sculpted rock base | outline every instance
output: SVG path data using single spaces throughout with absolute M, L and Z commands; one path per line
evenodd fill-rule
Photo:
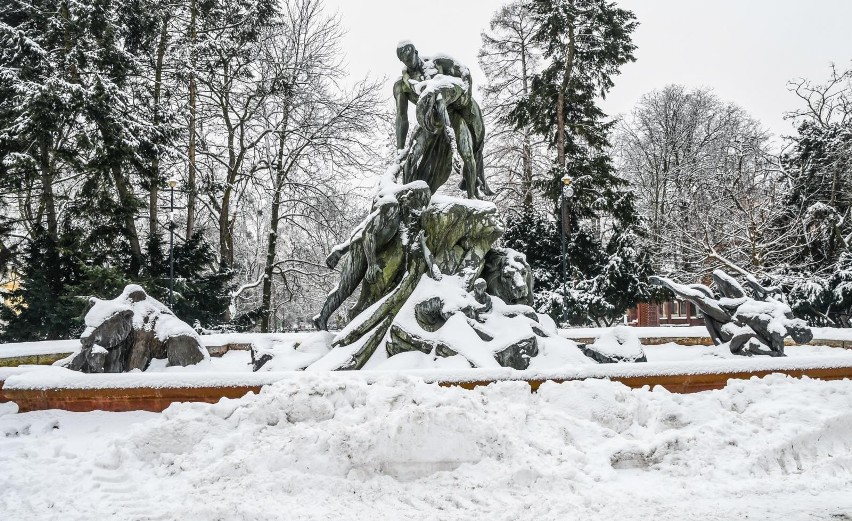
M 574 359 L 592 363 L 591 359 L 584 358 L 573 343 L 557 338 L 553 326 L 542 324 L 539 317 L 527 303 L 532 303 L 532 277 L 523 254 L 507 249 L 494 249 L 493 244 L 502 234 L 495 205 L 486 202 L 435 196 L 420 214 L 419 220 L 408 224 L 405 229 L 408 233 L 407 243 L 398 250 L 404 259 L 388 262 L 384 266 L 398 266 L 398 284 L 366 307 L 333 339 L 331 352 L 307 368 L 311 370 L 343 370 L 368 368 L 388 358 L 405 353 L 417 352 L 433 360 L 440 358 L 461 358 L 472 367 L 526 369 L 539 353 L 541 341 L 551 340 L 556 349 L 573 350 L 578 355 Z
M 386 349 L 389 356 L 414 350 L 440 357 L 461 355 L 476 367 L 510 367 L 526 370 L 532 357 L 539 353 L 535 330 L 542 332 L 535 314 L 531 308 L 508 305 L 498 298 L 482 293 L 487 299 L 486 303 L 477 298 L 476 289 L 472 292 L 467 292 L 463 278 L 458 276 L 445 276 L 440 280 L 423 277 L 414 292 L 393 320 Z M 480 286 L 484 286 L 484 281 L 479 279 Z
M 74 370 L 90 373 L 108 372 L 112 373 L 147 369 L 152 359 L 168 359 L 168 366 L 184 366 L 196 364 L 210 357 L 201 344 L 195 331 L 187 324 L 179 319 L 165 306 L 145 293 L 144 289 L 137 285 L 127 285 L 119 297 L 112 300 L 90 299 L 91 306 L 85 317 L 86 328 L 81 337 L 81 347 L 78 352 L 55 364 Z

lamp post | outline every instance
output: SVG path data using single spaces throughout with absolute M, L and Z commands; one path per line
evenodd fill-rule
M 169 255 L 170 282 L 169 285 L 169 309 L 173 311 L 173 297 L 174 275 L 174 259 L 173 255 L 174 233 L 176 225 L 174 217 L 175 206 L 174 203 L 174 190 L 178 183 L 178 180 L 174 178 L 170 178 L 167 183 L 170 188 L 169 227 L 170 234 Z
M 567 234 L 570 233 L 570 215 L 566 207 L 566 202 L 574 196 L 574 190 L 572 184 L 572 178 L 566 173 L 561 179 L 562 184 L 561 193 L 561 223 L 562 227 L 561 240 L 562 274 L 563 304 L 563 322 L 566 322 L 567 310 L 565 304 L 567 293 L 567 280 L 568 262 L 566 253 L 567 245 Z

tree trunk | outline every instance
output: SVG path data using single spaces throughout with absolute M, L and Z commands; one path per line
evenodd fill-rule
M 234 255 L 233 248 L 233 223 L 230 213 L 230 202 L 239 169 L 241 165 L 242 153 L 238 159 L 235 149 L 236 130 L 229 117 L 228 108 L 230 104 L 230 92 L 224 92 L 225 101 L 221 103 L 222 116 L 227 132 L 228 166 L 219 215 L 219 236 L 220 262 L 228 267 L 232 267 Z M 230 77 L 230 70 L 226 62 L 223 68 L 223 84 L 227 84 Z
M 559 166 L 564 168 L 566 164 L 565 149 L 565 132 L 564 109 L 565 89 L 560 88 L 557 97 L 557 109 L 556 113 L 557 125 L 557 162 Z
M 125 229 L 130 246 L 132 260 L 130 271 L 135 274 L 142 267 L 143 261 L 142 251 L 134 216 L 133 212 L 129 211 L 124 211 L 124 221 Z M 134 207 L 133 200 L 133 195 L 121 171 L 120 167 L 116 165 L 111 167 L 111 171 L 118 195 L 120 204 L 126 209 Z
M 168 35 L 168 24 L 169 18 L 167 15 L 163 20 L 157 51 L 155 69 L 155 80 L 153 98 L 153 121 L 155 126 L 159 126 L 161 119 L 160 103 L 162 88 L 162 76 L 165 52 L 167 47 Z M 156 237 L 158 230 L 158 197 L 160 178 L 160 159 L 159 148 L 154 153 L 152 164 L 150 183 L 149 202 L 149 238 Z
M 264 274 L 262 296 L 261 332 L 266 333 L 270 332 L 270 321 L 272 314 L 271 300 L 272 282 L 276 253 L 277 243 L 277 231 L 280 208 L 281 192 L 280 183 L 276 181 L 276 185 L 271 208 L 270 227 L 268 238 L 267 253 Z M 277 181 L 280 180 L 282 174 L 279 172 Z
M 195 46 L 197 34 L 196 26 L 197 20 L 197 5 L 196 0 L 192 0 L 190 5 L 191 13 L 190 25 L 191 67 L 189 82 L 189 134 L 188 157 L 187 200 L 187 211 L 186 238 L 191 237 L 194 230 L 196 186 L 196 110 L 197 86 L 195 74 Z
M 270 225 L 264 274 L 262 297 L 261 332 L 269 332 L 272 313 L 271 303 L 272 279 L 276 255 L 281 198 L 281 194 L 288 172 L 284 165 L 284 156 L 289 118 L 289 107 L 285 105 L 284 114 L 279 135 L 279 147 L 276 160 L 276 170 L 273 198 L 270 219 Z
M 54 243 L 58 242 L 58 227 L 53 186 L 53 174 L 50 167 L 50 160 L 51 140 L 48 135 L 42 134 L 39 145 L 39 161 L 41 181 L 41 205 L 44 209 L 48 235 Z
M 271 303 L 272 281 L 276 254 L 281 197 L 286 172 L 284 167 L 285 131 L 282 130 L 279 140 L 279 147 L 276 168 L 276 173 L 270 219 L 270 228 L 269 232 L 263 284 L 262 299 L 261 332 L 269 332 L 270 320 L 272 313 Z M 285 115 L 283 128 L 285 128 L 289 118 Z
M 564 111 L 565 98 L 570 82 L 573 70 L 573 66 L 575 51 L 574 30 L 574 26 L 569 23 L 568 30 L 568 50 L 562 84 L 559 87 L 557 99 L 557 155 L 558 165 L 563 168 L 566 166 L 566 153 L 565 149 L 566 141 L 566 135 Z
M 523 199 L 522 203 L 526 211 L 531 210 L 533 202 L 532 184 L 533 180 L 532 152 L 530 131 L 528 127 L 524 127 L 523 132 L 522 157 L 522 166 L 523 172 L 522 183 Z M 521 54 L 522 94 L 525 99 L 529 93 L 528 82 L 527 59 L 526 61 L 527 50 L 526 46 L 522 44 L 521 49 Z
M 220 263 L 224 266 L 233 267 L 233 252 L 229 213 L 231 190 L 230 186 L 226 186 L 223 195 L 221 202 L 221 210 L 219 214 L 218 224 L 219 230 L 219 245 Z

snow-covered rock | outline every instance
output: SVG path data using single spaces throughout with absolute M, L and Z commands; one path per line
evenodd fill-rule
M 320 359 L 329 352 L 335 335 L 326 331 L 320 331 L 310 334 L 300 342 L 269 343 L 263 344 L 253 343 L 251 349 L 252 366 L 254 371 L 286 371 L 301 370 Z
M 209 358 L 207 351 L 201 344 L 198 335 L 192 327 L 179 319 L 164 305 L 147 294 L 140 285 L 132 284 L 126 286 L 122 294 L 112 300 L 90 299 L 91 306 L 85 317 L 86 328 L 81 336 L 81 347 L 72 355 L 55 364 L 83 372 L 127 372 L 135 369 L 146 370 L 153 359 L 168 359 L 168 365 L 185 366 L 195 364 Z
M 603 332 L 592 344 L 581 346 L 581 350 L 589 357 L 601 363 L 642 362 L 647 361 L 644 351 L 637 335 L 629 326 L 619 325 Z

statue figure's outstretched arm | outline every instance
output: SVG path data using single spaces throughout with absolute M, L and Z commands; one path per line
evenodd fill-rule
M 660 286 L 664 286 L 674 293 L 678 297 L 692 303 L 703 313 L 720 323 L 726 323 L 731 322 L 732 318 L 719 304 L 718 300 L 708 296 L 709 289 L 705 292 L 692 287 L 679 284 L 667 278 L 658 276 L 652 276 L 648 279 L 650 284 Z

